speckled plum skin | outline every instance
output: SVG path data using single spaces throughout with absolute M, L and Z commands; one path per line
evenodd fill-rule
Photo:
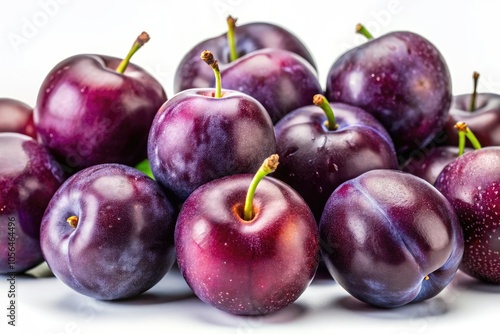
M 426 146 L 444 125 L 452 99 L 450 73 L 443 57 L 435 46 L 419 35 L 409 32 L 392 32 L 364 44 L 345 53 L 334 62 L 327 76 L 326 96 L 330 101 L 342 102 L 358 106 L 373 114 L 386 128 L 391 135 L 398 153 L 405 154 L 411 150 Z
M 464 254 L 460 269 L 469 275 L 486 282 L 500 284 L 500 197 L 498 193 L 500 189 L 500 147 L 494 146 L 472 151 L 461 156 L 446 166 L 436 181 L 435 186 L 450 202 L 458 216 L 463 230 L 465 245 Z
M 32 138 L 25 135 L 14 133 L 0 133 L 0 274 L 25 272 L 44 261 L 40 245 L 40 226 L 44 212 L 51 198 L 63 181 L 62 169 L 48 152 Z M 8 264 L 9 253 L 13 253 L 14 261 L 13 268 Z M 9 244 L 9 237 L 15 237 L 15 245 Z M 9 230 L 9 224 L 14 230 Z M 14 249 L 9 249 L 11 245 Z
M 21 101 L 9 98 L 0 98 L 0 132 L 14 132 L 24 134 L 36 139 L 36 132 L 33 119 L 33 109 L 25 103 Z
M 454 146 L 458 145 L 458 135 L 454 125 L 459 121 L 465 122 L 477 138 L 483 147 L 488 146 L 500 146 L 500 95 L 492 93 L 478 93 L 476 100 L 476 109 L 472 112 L 469 111 L 471 95 L 465 94 L 454 96 L 452 102 L 448 117 L 444 126 L 444 130 L 446 137 L 446 141 L 442 144 Z M 472 147 L 471 143 L 467 140 L 465 145 Z
M 447 165 L 458 157 L 458 147 L 446 146 L 439 146 L 437 147 L 433 147 L 426 151 L 420 155 L 414 155 L 401 166 L 401 170 L 412 174 L 425 180 L 431 184 L 434 184 L 438 176 L 444 168 Z M 465 153 L 472 150 L 469 148 L 465 148 Z
M 200 53 L 205 50 L 209 50 L 214 54 L 214 58 L 218 59 L 220 68 L 223 70 L 230 65 L 229 48 L 226 34 L 224 33 L 217 37 L 208 39 L 201 42 L 188 51 L 181 61 L 177 68 L 174 79 L 174 92 L 178 93 L 180 91 L 192 88 L 207 88 L 213 86 L 213 71 L 204 62 L 200 62 Z M 242 57 L 255 51 L 267 48 L 281 49 L 290 51 L 302 57 L 315 68 L 316 66 L 313 57 L 307 48 L 295 35 L 283 28 L 273 24 L 261 22 L 255 22 L 235 27 L 235 31 L 237 46 L 238 56 Z
M 34 113 L 34 118 L 40 139 L 50 150 L 60 162 L 75 171 L 97 164 L 108 163 L 119 163 L 134 166 L 147 156 L 147 140 L 150 127 L 158 109 L 168 99 L 160 83 L 141 68 L 130 63 L 124 73 L 120 74 L 115 71 L 122 59 L 108 56 L 83 54 L 64 59 L 52 69 L 42 84 L 38 96 Z
M 382 125 L 371 115 L 359 108 L 340 103 L 331 103 L 338 126 L 337 130 L 328 130 L 325 124 L 327 120 L 324 112 L 320 107 L 312 105 L 300 108 L 287 115 L 275 125 L 275 129 L 277 145 L 277 153 L 280 157 L 280 166 L 272 176 L 282 180 L 293 187 L 307 202 L 318 222 L 321 216 L 324 206 L 332 192 L 342 183 L 372 169 L 398 168 L 397 158 L 392 140 Z
M 52 199 L 44 215 L 41 227 L 41 246 L 48 265 L 56 277 L 79 293 L 100 300 L 113 300 L 136 296 L 154 286 L 167 272 L 173 264 L 175 255 L 173 235 L 175 220 L 173 207 L 157 183 L 146 175 L 128 166 L 117 164 L 102 164 L 87 168 L 73 175 L 61 186 Z M 78 225 L 74 229 L 66 220 L 73 215 L 79 217 Z
M 200 187 L 192 193 L 183 205 L 176 224 L 175 234 L 177 261 L 182 274 L 196 295 L 204 302 L 228 313 L 243 315 L 260 315 L 275 312 L 294 302 L 310 284 L 318 267 L 319 253 L 318 227 L 310 210 L 302 199 L 291 187 L 276 179 L 264 178 L 256 189 L 253 205 L 255 216 L 251 221 L 246 221 L 241 218 L 247 190 L 253 176 L 249 174 L 239 174 L 215 180 Z
M 285 115 L 297 108 L 311 104 L 311 100 L 314 95 L 322 92 L 322 88 L 317 78 L 314 68 L 302 58 L 291 52 L 285 50 L 271 49 L 262 49 L 251 53 L 238 59 L 222 70 L 223 86 L 227 89 L 236 90 L 247 94 L 260 101 L 271 117 L 274 124 Z
M 378 307 L 391 308 L 428 299 L 435 296 L 447 286 L 455 275 L 462 258 L 464 245 L 461 227 L 450 203 L 431 185 L 418 177 L 400 171 L 386 170 L 372 170 L 343 184 L 334 191 L 326 205 L 319 227 L 324 261 L 333 278 L 353 296 L 361 301 Z
M 205 183 L 224 176 L 243 173 L 255 173 L 267 157 L 276 152 L 276 142 L 271 119 L 261 104 L 250 96 L 235 91 L 223 90 L 222 98 L 214 98 L 214 89 L 192 89 L 178 93 L 160 108 L 151 128 L 148 144 L 148 155 L 152 172 L 156 180 L 180 200 L 185 200 L 193 190 Z

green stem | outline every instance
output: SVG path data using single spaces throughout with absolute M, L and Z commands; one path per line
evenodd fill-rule
M 470 109 L 469 107 L 470 112 L 474 112 L 476 109 L 476 108 L 477 88 L 479 76 L 479 73 L 477 72 L 473 72 L 473 92 L 471 96 Z
M 150 164 L 148 159 L 145 159 L 135 166 L 136 169 L 142 172 L 154 180 L 155 180 L 154 176 L 151 170 Z
M 325 125 L 327 126 L 328 130 L 334 131 L 334 130 L 338 129 L 338 125 L 336 122 L 335 116 L 332 108 L 328 101 L 324 96 L 320 94 L 317 94 L 313 96 L 313 102 L 315 105 L 320 107 L 324 112 L 327 118 L 326 124 Z
M 369 40 L 373 39 L 373 35 L 366 29 L 366 27 L 359 23 L 356 26 L 356 33 L 358 33 L 364 36 Z
M 230 55 L 230 62 L 234 61 L 238 58 L 236 42 L 236 37 L 235 33 L 236 23 L 237 19 L 232 17 L 233 16 L 228 16 L 227 19 L 228 29 L 227 34 L 227 38 L 229 47 Z
M 463 155 L 465 148 L 465 138 L 467 138 L 471 143 L 474 149 L 476 149 L 476 150 L 481 148 L 481 144 L 479 142 L 477 138 L 474 134 L 469 128 L 465 122 L 457 122 L 454 127 L 458 130 L 459 142 L 459 149 L 458 156 L 459 156 Z
M 149 36 L 146 32 L 142 32 L 137 38 L 126 57 L 121 61 L 116 70 L 117 73 L 123 74 L 129 64 L 132 57 L 145 43 L 149 41 L 150 37 Z
M 209 50 L 205 50 L 201 53 L 200 58 L 208 64 L 213 70 L 215 78 L 215 87 L 216 91 L 215 93 L 215 97 L 218 98 L 222 97 L 222 86 L 220 70 L 218 65 L 218 61 L 214 59 L 212 52 L 208 51 Z
M 247 192 L 244 208 L 243 215 L 243 219 L 247 221 L 252 220 L 254 214 L 253 209 L 253 202 L 255 191 L 260 181 L 267 175 L 275 171 L 279 163 L 279 158 L 277 154 L 273 154 L 265 160 L 257 172 L 252 180 Z

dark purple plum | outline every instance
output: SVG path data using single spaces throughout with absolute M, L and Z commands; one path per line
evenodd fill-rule
M 254 22 L 239 26 L 234 29 L 237 56 L 242 57 L 255 51 L 267 48 L 281 49 L 290 51 L 300 56 L 315 68 L 315 63 L 313 57 L 307 48 L 294 34 L 280 26 L 274 24 L 262 22 Z M 220 61 L 221 70 L 224 70 L 227 66 L 231 66 L 230 49 L 227 34 L 221 34 L 220 36 L 208 39 L 201 42 L 194 46 L 183 58 L 177 68 L 174 80 L 174 92 L 179 92 L 191 88 L 205 88 L 212 87 L 213 83 L 213 75 L 210 69 L 203 64 L 199 62 L 199 56 L 202 51 L 207 50 L 211 50 L 215 58 Z
M 61 168 L 55 161 L 48 151 L 39 144 L 32 138 L 25 135 L 14 133 L 0 133 L 0 274 L 25 272 L 39 264 L 44 260 L 40 246 L 40 226 L 44 212 L 50 200 L 63 181 L 63 173 Z
M 76 291 L 84 295 L 101 300 L 113 300 L 136 296 L 154 286 L 167 272 L 173 264 L 175 255 L 173 235 L 175 222 L 174 211 L 169 200 L 155 181 L 132 167 L 118 164 L 102 164 L 86 168 L 70 177 L 55 194 L 45 212 L 41 226 L 41 246 L 48 265 L 56 277 Z
M 446 62 L 436 47 L 426 39 L 412 32 L 400 31 L 390 33 L 370 41 L 345 53 L 334 62 L 327 76 L 326 97 L 333 102 L 341 102 L 361 107 L 373 115 L 386 127 L 392 138 L 398 153 L 405 154 L 414 149 L 425 147 L 442 128 L 447 117 L 451 101 L 451 78 Z
M 500 95 L 493 93 L 481 93 L 477 95 L 477 107 L 473 112 L 469 111 L 468 106 L 470 104 L 471 94 L 456 95 L 453 99 L 448 118 L 444 126 L 445 135 L 447 139 L 444 144 L 447 145 L 457 145 L 458 141 L 458 137 L 456 132 L 453 127 L 457 121 L 462 121 L 468 124 L 469 128 L 473 130 L 482 146 L 500 146 Z
M 267 112 L 259 102 L 246 94 L 229 90 L 221 90 L 219 79 L 215 89 L 191 89 L 178 93 L 162 106 L 155 117 L 149 136 L 148 145 L 148 154 L 151 170 L 156 180 L 179 199 L 184 200 L 198 187 L 205 183 L 227 175 L 256 172 L 264 159 L 277 151 L 273 125 Z M 207 51 L 208 55 L 214 60 L 211 54 Z M 216 60 L 212 65 L 217 66 Z
M 491 146 L 469 152 L 456 159 L 445 167 L 436 181 L 435 186 L 449 201 L 457 214 L 463 230 L 465 245 L 464 254 L 460 269 L 469 275 L 486 282 L 500 284 L 500 217 L 499 213 L 500 203 L 500 198 L 498 194 L 500 190 L 500 146 Z
M 318 222 L 321 216 L 324 206 L 332 192 L 342 183 L 372 169 L 382 169 L 386 168 L 397 169 L 398 165 L 394 147 L 389 135 L 381 124 L 371 115 L 360 108 L 340 103 L 329 104 L 335 115 L 336 129 L 330 130 L 328 124 L 327 116 L 320 106 L 312 105 L 306 106 L 289 113 L 275 125 L 277 152 L 281 158 L 280 167 L 273 175 L 293 187 L 304 199 L 310 207 Z
M 11 98 L 0 98 L 0 132 L 12 132 L 24 134 L 36 139 L 36 132 L 33 119 L 33 109 L 25 103 Z
M 236 90 L 247 94 L 260 101 L 271 117 L 274 124 L 288 113 L 302 106 L 310 105 L 312 96 L 322 92 L 322 88 L 317 78 L 314 68 L 300 57 L 290 51 L 275 49 L 262 49 L 251 53 L 236 60 L 222 70 L 224 88 Z
M 184 203 L 177 221 L 175 233 L 177 261 L 182 274 L 196 295 L 204 302 L 228 313 L 243 315 L 260 315 L 275 312 L 293 303 L 309 285 L 317 269 L 319 257 L 319 242 L 317 225 L 309 208 L 300 196 L 290 187 L 281 181 L 271 178 L 265 178 L 257 185 L 250 208 L 250 218 L 245 217 L 247 192 L 253 182 L 251 173 L 224 177 L 203 185 L 196 189 Z
M 335 190 L 326 204 L 319 226 L 324 261 L 333 278 L 354 297 L 364 302 L 378 307 L 389 308 L 396 307 L 425 300 L 435 296 L 449 284 L 455 275 L 463 255 L 464 243 L 461 228 L 453 208 L 443 195 L 427 182 L 413 175 L 399 171 L 389 170 L 372 170 L 344 183 Z
M 438 176 L 444 168 L 447 165 L 458 157 L 458 147 L 448 146 L 440 146 L 436 147 L 433 147 L 419 155 L 414 155 L 402 165 L 401 170 L 412 174 L 425 180 L 431 184 L 434 184 Z M 473 149 L 468 148 L 464 150 L 468 152 Z
M 128 63 L 129 57 L 124 60 L 127 66 L 123 66 L 122 59 L 100 55 L 83 54 L 70 57 L 60 62 L 49 73 L 40 88 L 34 113 L 36 126 L 41 140 L 61 163 L 75 170 L 102 163 L 119 163 L 134 166 L 147 156 L 147 140 L 150 127 L 157 111 L 167 98 L 161 84 L 147 72 L 138 66 Z

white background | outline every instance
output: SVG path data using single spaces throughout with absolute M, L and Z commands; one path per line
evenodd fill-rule
M 97 53 L 123 57 L 138 34 L 145 29 L 151 36 L 151 41 L 134 56 L 133 62 L 149 70 L 163 85 L 169 97 L 173 94 L 173 76 L 177 65 L 188 49 L 201 40 L 224 33 L 226 27 L 225 18 L 229 13 L 238 18 L 239 24 L 257 21 L 270 21 L 290 29 L 307 45 L 317 61 L 320 81 L 325 86 L 326 75 L 333 61 L 347 48 L 363 43 L 363 38 L 354 34 L 355 23 L 362 22 L 377 36 L 396 30 L 409 30 L 423 35 L 438 47 L 447 61 L 451 73 L 454 94 L 469 92 L 472 86 L 471 77 L 473 70 L 481 73 L 479 90 L 500 93 L 500 34 L 497 26 L 500 1 L 419 1 L 413 0 L 357 1 L 290 1 L 206 0 L 201 1 L 35 0 L 12 1 L 0 0 L 0 97 L 16 98 L 34 106 L 40 83 L 52 67 L 65 58 L 80 53 Z M 201 333 L 274 333 L 284 331 L 299 333 L 318 328 L 333 332 L 408 333 L 439 333 L 455 331 L 477 330 L 477 325 L 496 325 L 500 309 L 499 297 L 500 287 L 482 284 L 460 274 L 450 287 L 433 300 L 393 310 L 381 310 L 368 307 L 352 299 L 340 287 L 328 280 L 315 282 L 293 306 L 268 317 L 252 318 L 230 316 L 204 305 L 191 295 L 180 277 L 174 272 L 142 298 L 120 303 L 98 302 L 75 293 L 52 277 L 32 279 L 28 277 L 18 277 L 18 328 L 6 326 L 7 285 L 4 277 L 0 276 L 0 332 L 5 333 L 107 333 L 177 333 L 195 331 Z M 47 273 L 42 269 L 36 273 L 43 276 Z

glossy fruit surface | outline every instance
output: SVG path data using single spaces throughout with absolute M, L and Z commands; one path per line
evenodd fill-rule
M 461 227 L 451 205 L 432 185 L 417 177 L 404 172 L 389 170 L 373 170 L 344 183 L 335 190 L 326 205 L 320 224 L 320 237 L 323 242 L 323 259 L 333 278 L 354 297 L 369 304 L 381 307 L 396 307 L 430 298 L 442 291 L 452 280 L 461 261 L 464 247 Z
M 436 188 L 449 200 L 458 216 L 464 233 L 465 249 L 463 260 L 460 269 L 469 275 L 484 281 L 499 284 L 500 280 L 500 218 L 499 214 L 500 200 L 499 192 L 500 188 L 500 147 L 492 146 L 473 151 L 465 154 L 448 164 L 439 176 L 435 184 Z
M 45 149 L 32 138 L 25 135 L 13 133 L 0 133 L 0 274 L 13 273 L 21 273 L 43 262 L 43 256 L 40 247 L 40 226 L 44 212 L 51 198 L 63 181 L 62 169 Z
M 280 179 L 290 185 L 305 199 L 319 222 L 324 207 L 330 195 L 341 183 L 358 176 L 371 169 L 398 168 L 394 147 L 389 135 L 381 124 L 371 115 L 359 108 L 340 103 L 331 103 L 338 126 L 337 130 L 329 130 L 325 124 L 327 119 L 323 111 L 320 107 L 313 105 L 300 108 L 289 114 L 276 124 L 275 129 L 277 141 L 277 152 L 280 157 L 280 166 L 272 176 Z
M 213 97 L 214 89 L 192 89 L 177 94 L 160 108 L 149 133 L 148 152 L 152 172 L 156 180 L 182 200 L 186 199 L 192 191 L 201 185 L 217 178 L 234 174 L 256 172 L 264 159 L 276 151 L 274 129 L 269 116 L 260 103 L 248 95 L 224 89 L 220 98 Z
M 0 98 L 0 132 L 12 132 L 24 134 L 36 139 L 36 132 L 33 120 L 33 109 L 25 103 L 14 99 L 6 98 Z
M 375 116 L 386 128 L 391 135 L 398 153 L 404 154 L 427 145 L 443 126 L 447 116 L 451 101 L 451 78 L 446 62 L 436 47 L 423 37 L 411 32 L 393 32 L 367 42 L 345 53 L 336 60 L 328 73 L 326 91 L 326 97 L 332 102 L 342 102 L 361 107 Z
M 223 68 L 221 73 L 224 88 L 235 90 L 248 94 L 258 100 L 266 109 L 274 123 L 290 112 L 300 107 L 312 104 L 311 100 L 314 95 L 323 92 L 314 68 L 302 58 L 290 51 L 275 49 L 262 49 L 246 55 L 230 63 L 227 67 Z
M 61 163 L 75 170 L 102 163 L 119 163 L 134 166 L 147 156 L 147 140 L 150 127 L 157 111 L 166 100 L 165 92 L 159 82 L 141 68 L 133 64 L 129 64 L 123 75 L 115 71 L 122 59 L 108 56 L 87 54 L 73 56 L 62 61 L 51 70 L 41 86 L 34 113 L 35 121 L 41 141 L 45 144 Z
M 241 216 L 246 194 L 253 176 L 249 174 L 239 174 L 215 180 L 196 189 L 185 202 L 178 217 L 175 233 L 177 260 L 182 274 L 196 295 L 203 301 L 215 307 L 230 313 L 245 315 L 259 315 L 274 312 L 291 304 L 298 298 L 311 282 L 318 266 L 319 250 L 318 229 L 312 213 L 299 195 L 289 186 L 278 180 L 270 178 L 264 178 L 257 187 L 253 204 L 254 218 L 246 222 Z
M 41 229 L 41 246 L 48 265 L 56 277 L 77 292 L 96 299 L 111 300 L 135 296 L 154 286 L 167 273 L 174 261 L 174 250 L 173 235 L 175 220 L 173 207 L 157 183 L 146 175 L 128 166 L 117 164 L 103 164 L 87 168 L 73 175 L 59 189 L 51 200 L 43 218 Z
M 458 136 L 454 126 L 456 122 L 461 121 L 465 122 L 474 133 L 483 147 L 488 146 L 500 146 L 500 95 L 492 93 L 478 93 L 476 100 L 476 108 L 473 112 L 469 111 L 471 94 L 465 94 L 454 96 L 452 102 L 448 117 L 444 126 L 444 133 L 447 139 L 443 144 L 455 146 L 458 142 Z M 466 144 L 470 147 L 470 142 Z
M 277 25 L 263 22 L 255 22 L 237 26 L 235 30 L 238 57 L 242 57 L 255 51 L 266 48 L 281 49 L 290 51 L 302 57 L 315 68 L 315 63 L 311 54 L 305 45 L 292 33 Z M 217 37 L 211 38 L 201 42 L 188 51 L 179 64 L 176 71 L 174 81 L 174 90 L 176 93 L 191 88 L 205 88 L 213 86 L 213 72 L 204 64 L 199 62 L 199 55 L 204 50 L 209 50 L 213 52 L 215 58 L 218 59 L 221 70 L 224 70 L 226 66 L 230 64 L 229 49 L 226 33 Z

